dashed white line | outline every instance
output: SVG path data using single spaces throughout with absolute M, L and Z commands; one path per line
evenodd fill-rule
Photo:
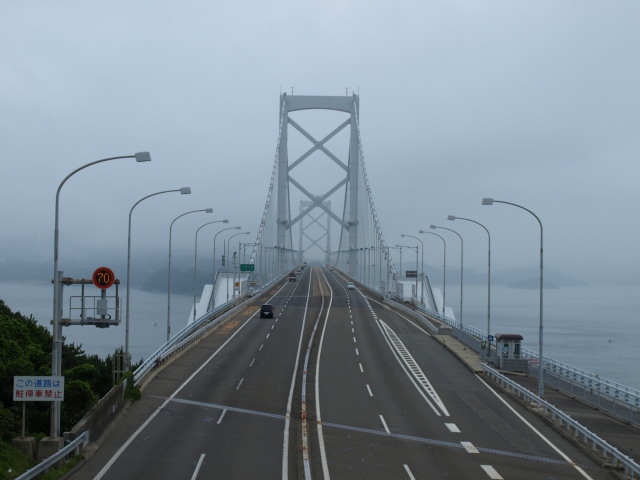
M 273 330 L 275 326 L 276 325 L 272 325 L 271 328 Z
M 495 480 L 503 480 L 503 477 L 490 465 L 481 465 L 481 468 L 489 475 L 490 479 Z
M 350 329 L 352 330 L 352 333 L 356 333 L 355 332 L 354 328 Z
M 356 337 L 354 335 L 353 339 L 353 342 L 356 343 Z
M 263 349 L 264 345 L 263 343 L 259 348 L 259 352 L 260 351 Z
M 445 426 L 453 433 L 461 433 L 461 432 L 457 426 L 453 423 L 445 423 Z
M 205 457 L 205 456 L 204 452 L 200 457 L 198 462 L 192 475 L 191 480 L 195 480 L 196 479 L 203 462 Z
M 460 442 L 467 452 L 473 454 L 478 454 L 479 452 L 475 446 L 470 442 Z
M 267 334 L 266 337 L 267 340 L 270 336 L 270 334 Z
M 253 366 L 254 362 L 255 362 L 255 358 L 254 357 L 249 365 L 249 367 Z
M 364 373 L 363 367 L 361 363 L 359 361 L 359 367 L 361 372 Z
M 366 387 L 370 396 L 373 397 L 373 394 L 371 389 L 369 385 L 367 384 L 366 383 Z
M 243 382 L 244 378 L 240 379 L 240 380 L 235 390 L 239 390 L 239 389 Z
M 217 424 L 220 424 L 222 421 L 227 411 L 227 409 L 224 409 L 219 418 L 217 422 Z
M 383 416 L 381 415 L 379 415 L 379 417 L 381 421 L 386 432 L 389 434 L 391 433 L 389 429 Z
M 359 356 L 359 351 L 357 347 L 355 350 L 356 355 Z
M 410 469 L 408 465 L 407 464 L 403 464 L 404 468 L 410 479 L 411 480 L 415 480 L 415 478 Z

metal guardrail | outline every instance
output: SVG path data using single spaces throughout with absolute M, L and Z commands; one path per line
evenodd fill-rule
M 534 402 L 544 409 L 544 412 L 572 433 L 576 438 L 580 437 L 586 443 L 590 444 L 594 450 L 599 450 L 601 454 L 604 458 L 610 458 L 614 461 L 615 465 L 623 468 L 627 478 L 639 478 L 640 474 L 640 465 L 632 459 L 593 433 L 585 427 L 557 408 L 539 397 L 532 392 L 506 377 L 487 365 L 483 364 L 483 368 L 487 376 L 499 384 L 501 387 L 514 393 L 527 403 L 532 403 Z
M 186 326 L 167 342 L 150 355 L 133 373 L 134 383 L 137 386 L 147 373 L 159 363 L 191 343 L 238 309 L 250 296 L 248 293 L 221 305 L 206 313 L 191 324 Z
M 640 424 L 640 390 L 632 388 L 606 378 L 603 378 L 554 359 L 544 357 L 543 362 L 546 383 L 552 383 L 561 390 L 576 396 L 600 408 L 636 424 Z M 480 340 L 488 338 L 486 332 L 468 325 L 463 325 L 463 329 L 459 329 L 459 323 L 452 319 L 430 309 L 417 305 L 417 310 L 453 327 L 454 335 L 480 354 Z M 540 362 L 536 352 L 523 348 L 522 356 L 528 358 L 537 368 Z
M 55 466 L 59 462 L 72 453 L 76 455 L 79 453 L 80 449 L 85 447 L 89 441 L 89 432 L 85 431 L 72 441 L 57 452 L 39 463 L 16 478 L 16 480 L 26 480 L 34 478 L 48 469 Z

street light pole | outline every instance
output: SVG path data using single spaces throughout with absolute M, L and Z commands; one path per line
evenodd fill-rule
M 491 355 L 491 342 L 489 339 L 491 335 L 491 320 L 490 322 L 491 316 L 490 300 L 491 298 L 491 236 L 489 230 L 481 223 L 471 219 L 449 215 L 447 219 L 453 221 L 458 220 L 462 220 L 471 222 L 476 224 L 483 228 L 486 232 L 488 236 L 488 286 L 487 319 L 487 342 L 488 340 L 487 358 Z
M 250 232 L 240 232 L 242 233 L 237 233 L 232 235 L 227 239 L 226 243 L 227 247 L 226 246 L 225 252 L 231 253 L 230 248 L 230 240 L 236 236 L 241 235 L 250 234 Z M 228 287 L 228 278 L 227 281 L 227 301 L 229 300 Z M 234 283 L 235 281 L 235 270 L 234 272 Z M 235 288 L 234 290 L 235 293 Z M 235 287 L 235 283 L 234 286 Z
M 197 260 L 198 234 L 201 229 L 206 226 L 211 224 L 220 223 L 229 223 L 228 218 L 223 220 L 208 222 L 202 225 L 196 230 L 195 237 L 194 260 L 193 288 L 193 322 L 196 318 L 196 282 Z
M 483 198 L 482 205 L 491 205 L 494 203 L 501 203 L 514 206 L 526 211 L 529 213 L 538 221 L 540 229 L 540 264 L 539 287 L 539 368 L 538 391 L 538 395 L 542 398 L 544 394 L 544 383 L 543 376 L 544 372 L 543 363 L 543 226 L 539 217 L 530 210 L 520 205 L 510 202 L 495 200 L 491 198 Z
M 440 238 L 443 242 L 443 300 L 442 313 L 443 317 L 445 316 L 446 294 L 446 240 L 441 235 L 431 232 L 420 230 L 419 233 L 422 234 L 428 234 L 436 236 Z M 437 310 L 437 304 L 436 306 L 436 312 Z
M 171 289 L 171 269 L 172 235 L 172 228 L 174 223 L 180 218 L 189 214 L 200 212 L 213 213 L 213 208 L 207 208 L 205 209 L 201 209 L 189 211 L 177 216 L 170 224 L 169 242 L 168 265 L 168 279 L 167 302 L 167 335 L 166 340 L 169 341 L 170 337 L 170 331 L 171 327 L 170 323 L 170 311 Z
M 461 257 L 460 278 L 461 276 L 460 283 L 460 319 L 459 326 L 460 330 L 463 330 L 463 238 L 459 233 L 454 230 L 445 227 L 430 225 L 430 229 L 444 229 L 452 232 L 457 235 L 460 239 L 461 243 Z
M 401 237 L 409 237 L 414 239 L 420 242 L 422 255 L 421 256 L 421 275 L 422 279 L 421 286 L 421 304 L 424 305 L 424 245 L 422 241 L 417 237 L 411 235 L 405 234 L 401 234 Z M 416 290 L 416 294 L 417 296 L 417 292 Z M 417 284 L 416 287 L 417 289 Z
M 91 162 L 76 169 L 66 176 L 59 185 L 56 192 L 55 207 L 54 236 L 54 251 L 53 302 L 53 313 L 52 322 L 53 326 L 52 339 L 52 361 L 51 372 L 52 376 L 61 376 L 62 338 L 60 327 L 61 314 L 60 295 L 60 272 L 58 271 L 59 245 L 59 202 L 61 189 L 68 179 L 78 172 L 90 166 L 112 160 L 128 158 L 135 158 L 136 162 L 145 162 L 152 161 L 149 152 L 139 152 L 133 155 L 110 157 Z M 60 435 L 60 406 L 59 402 L 52 402 L 51 417 L 51 427 L 50 434 L 51 438 L 58 438 Z
M 214 235 L 213 248 L 213 278 L 212 283 L 213 287 L 212 298 L 213 296 L 212 306 L 215 306 L 215 294 L 216 266 L 216 239 L 219 234 L 225 231 L 235 229 L 241 229 L 241 226 L 237 226 L 235 227 L 230 227 L 223 229 L 219 231 Z
M 180 192 L 182 195 L 191 194 L 190 187 L 184 187 L 182 188 L 157 192 L 146 196 L 137 201 L 132 207 L 129 212 L 128 229 L 127 265 L 127 275 L 126 298 L 126 309 L 125 332 L 125 356 L 124 360 L 125 371 L 130 368 L 129 336 L 130 316 L 130 284 L 131 234 L 132 214 L 135 207 L 143 201 L 151 197 L 165 193 Z

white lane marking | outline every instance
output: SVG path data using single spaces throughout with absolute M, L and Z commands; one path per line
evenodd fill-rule
M 204 460 L 205 455 L 206 454 L 202 453 L 198 461 L 193 474 L 191 478 L 191 480 L 195 480 L 196 479 L 200 469 L 202 465 Z
M 356 343 L 356 337 L 354 335 L 353 339 L 353 342 Z
M 359 361 L 359 367 L 361 372 L 364 373 L 363 367 L 361 363 Z
M 235 389 L 235 390 L 239 390 L 239 389 L 242 384 L 244 380 L 244 378 L 241 378 L 236 388 Z
M 373 394 L 371 389 L 369 385 L 367 384 L 366 383 L 366 387 L 370 396 L 373 397 Z
M 445 423 L 445 426 L 453 433 L 461 433 L 461 432 L 457 426 L 453 423 Z
M 354 328 L 350 329 L 352 330 L 352 333 L 356 333 L 355 332 Z
M 227 411 L 227 409 L 224 409 L 221 414 L 217 422 L 217 424 L 220 424 L 222 421 Z
M 267 334 L 266 337 L 267 340 L 270 336 L 270 334 Z
M 474 375 L 513 413 L 526 425 L 542 439 L 546 443 L 552 448 L 564 459 L 576 469 L 585 479 L 593 480 L 584 470 L 577 465 L 565 454 L 548 439 L 523 417 L 510 405 L 489 385 L 478 375 Z
M 264 345 L 263 343 L 259 348 L 259 352 L 260 351 L 263 349 Z
M 379 415 L 379 417 L 381 421 L 386 432 L 389 434 L 391 433 L 383 416 L 384 415 Z
M 275 321 L 277 323 L 279 319 L 277 317 Z
M 470 442 L 460 442 L 467 452 L 473 454 L 478 454 L 479 452 L 475 446 Z
M 273 330 L 275 326 L 276 325 L 272 325 L 271 328 L 271 330 Z
M 249 367 L 253 366 L 254 362 L 255 362 L 255 358 L 254 357 L 249 365 Z
M 410 479 L 411 480 L 415 480 L 415 478 L 410 469 L 408 465 L 407 464 L 403 464 L 404 468 Z
M 355 350 L 356 355 L 359 356 L 359 351 L 357 347 Z
M 376 323 L 383 333 L 384 337 L 403 369 L 414 385 L 437 415 L 442 416 L 435 406 L 436 404 L 444 415 L 448 417 L 449 413 L 436 391 L 413 357 L 403 343 L 392 329 L 383 320 L 377 320 Z M 433 401 L 433 403 L 427 398 L 419 387 L 425 391 Z
M 322 423 L 320 405 L 320 388 L 319 384 L 321 357 L 325 333 L 329 322 L 329 314 L 331 310 L 333 298 L 333 292 L 327 279 L 323 272 L 321 271 L 330 294 L 329 304 L 327 308 L 325 320 L 319 344 L 316 366 L 315 385 L 315 397 L 317 420 L 317 427 L 318 443 L 320 454 L 324 480 L 330 480 L 329 471 L 324 441 Z
M 488 475 L 492 480 L 503 480 L 503 477 L 490 465 L 480 465 L 481 467 Z

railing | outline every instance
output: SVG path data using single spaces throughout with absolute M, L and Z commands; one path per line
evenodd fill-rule
M 83 448 L 89 443 L 89 435 L 88 431 L 85 431 L 67 445 L 54 454 L 43 460 L 38 464 L 17 477 L 16 480 L 26 480 L 35 478 L 38 475 L 44 472 L 48 469 L 55 466 L 59 462 L 63 460 L 72 453 L 78 454 L 81 448 Z
M 599 450 L 603 457 L 613 459 L 616 466 L 621 467 L 628 478 L 634 479 L 640 477 L 640 465 L 601 438 L 596 435 L 566 414 L 530 391 L 509 379 L 487 365 L 483 364 L 483 368 L 487 376 L 497 382 L 501 387 L 514 393 L 524 401 L 528 403 L 534 402 L 544 409 L 544 413 L 559 423 L 563 427 L 573 433 L 574 437 L 581 437 L 584 442 L 591 445 L 594 450 Z
M 191 324 L 186 326 L 167 342 L 147 358 L 135 371 L 133 375 L 135 386 L 139 385 L 141 381 L 147 373 L 159 363 L 199 338 L 211 328 L 215 326 L 222 320 L 236 311 L 250 295 L 246 294 L 223 304 L 208 312 Z

